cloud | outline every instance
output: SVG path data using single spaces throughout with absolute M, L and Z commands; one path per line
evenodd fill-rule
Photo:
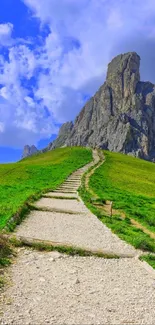
M 0 46 L 4 46 L 4 45 L 6 46 L 11 45 L 12 41 L 12 40 L 13 24 L 9 23 L 4 23 L 6 24 L 0 24 Z
M 119 11 L 115 10 L 112 10 L 109 15 L 107 21 L 107 23 L 108 27 L 114 29 L 114 28 L 118 29 L 122 27 L 123 27 L 123 19 Z
M 23 0 L 29 11 L 32 20 L 40 21 L 40 29 L 38 35 L 33 36 L 30 43 L 18 38 L 12 37 L 12 33 L 15 27 L 10 23 L 0 24 L 0 44 L 7 51 L 7 55 L 0 54 L 0 126 L 0 145 L 22 146 L 25 142 L 33 143 L 44 137 L 49 137 L 58 131 L 56 124 L 75 118 L 87 99 L 94 93 L 105 80 L 107 65 L 114 55 L 128 51 L 136 51 L 142 56 L 142 79 L 149 79 L 155 82 L 155 76 L 151 69 L 154 63 L 155 43 L 154 33 L 155 5 L 154 0 L 143 1 L 137 0 L 80 0 L 76 1 L 70 0 L 61 0 L 61 6 L 59 0 Z
M 34 97 L 29 96 L 32 92 L 32 88 L 25 86 L 35 74 L 35 70 L 37 61 L 32 51 L 24 45 L 19 46 L 15 46 L 9 49 L 8 56 L 8 60 L 1 60 L 0 79 L 1 88 L 0 91 L 0 107 L 1 125 L 4 125 L 1 128 L 0 145 L 10 146 L 10 145 L 18 147 L 24 145 L 28 141 L 31 143 L 36 142 L 43 137 L 51 137 L 51 132 L 56 133 L 57 129 L 54 124 L 52 117 L 47 115 L 44 105 L 40 102 L 34 101 Z M 24 85 L 22 84 L 24 79 Z
M 3 133 L 4 131 L 4 125 L 1 121 L 0 123 L 0 133 Z

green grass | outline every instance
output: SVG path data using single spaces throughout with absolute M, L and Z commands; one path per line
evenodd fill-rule
M 4 285 L 6 281 L 5 280 L 5 273 L 4 268 L 5 268 L 11 264 L 11 259 L 14 254 L 14 252 L 12 246 L 8 240 L 4 235 L 0 234 L 0 290 Z
M 6 225 L 12 216 L 19 212 L 19 214 L 24 215 L 28 211 L 28 207 L 24 204 L 27 202 L 31 202 L 45 192 L 56 189 L 72 172 L 86 164 L 92 159 L 92 154 L 91 150 L 84 148 L 76 147 L 56 149 L 43 154 L 39 154 L 25 159 L 17 163 L 9 164 L 0 164 L 0 229 L 2 230 Z
M 0 272 L 2 268 L 8 266 L 10 263 L 10 256 L 12 256 L 13 252 L 12 248 L 10 244 L 10 243 L 7 238 L 5 238 L 1 233 L 0 236 Z
M 150 254 L 146 254 L 148 255 L 142 255 L 140 258 L 140 260 L 145 261 L 149 264 L 150 264 L 151 267 L 155 269 L 155 256 Z
M 142 224 L 153 232 L 155 229 L 155 164 L 121 154 L 108 152 L 104 152 L 106 160 L 95 172 L 90 178 L 89 185 L 90 189 L 99 197 L 97 201 L 85 188 L 83 178 L 83 185 L 80 190 L 80 194 L 89 209 L 105 224 L 116 234 L 122 239 L 128 242 L 136 248 L 146 251 L 155 252 L 155 240 L 141 230 L 132 225 L 129 218 L 133 218 L 137 220 Z M 127 218 L 123 221 L 120 215 L 115 215 L 112 217 L 107 216 L 104 210 L 100 210 L 94 203 L 98 202 L 103 205 L 107 199 L 113 201 L 113 207 L 126 213 Z
M 105 163 L 101 167 L 96 170 L 94 175 L 90 178 L 90 187 L 96 192 L 102 201 L 109 200 L 113 201 L 113 207 L 120 210 L 124 211 L 128 217 L 133 218 L 137 220 L 144 225 L 153 232 L 155 229 L 155 164 L 153 163 L 142 160 L 118 153 L 104 152 L 106 159 Z

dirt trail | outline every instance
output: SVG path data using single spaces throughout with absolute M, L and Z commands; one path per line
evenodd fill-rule
M 23 248 L 18 249 L 18 256 L 13 264 L 9 269 L 9 274 L 12 285 L 8 287 L 2 298 L 3 302 L 2 308 L 4 312 L 0 322 L 3 325 L 16 325 L 73 324 L 154 324 L 155 314 L 155 272 L 150 268 L 146 266 L 145 262 L 140 262 L 137 257 L 137 251 L 116 236 L 88 210 L 78 196 L 77 190 L 81 183 L 81 177 L 90 167 L 96 164 L 100 165 L 100 159 L 98 152 L 93 150 L 94 161 L 71 175 L 55 192 L 47 193 L 36 205 L 38 210 L 31 212 L 29 216 L 17 229 L 16 237 L 25 237 L 27 241 L 32 240 L 55 242 L 59 245 L 67 245 L 92 251 L 99 251 L 116 254 L 122 257 L 129 256 L 131 258 L 110 259 L 98 258 L 93 256 L 89 257 L 68 256 L 57 252 L 40 252 Z M 91 171 L 86 177 L 88 186 Z

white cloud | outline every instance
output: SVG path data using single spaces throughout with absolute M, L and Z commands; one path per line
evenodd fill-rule
M 6 46 L 11 44 L 12 43 L 12 39 L 11 37 L 13 29 L 13 24 L 9 23 L 4 23 L 6 24 L 0 24 L 0 46 L 3 45 L 3 46 L 5 45 Z
M 46 137 L 50 137 L 51 133 L 56 133 L 57 129 L 54 124 L 52 116 L 47 116 L 44 105 L 36 101 L 30 96 L 29 92 L 34 90 L 22 84 L 22 82 L 29 82 L 29 80 L 34 74 L 37 63 L 37 59 L 32 51 L 26 45 L 20 45 L 18 46 L 14 46 L 9 49 L 9 53 L 8 60 L 1 60 L 0 84 L 3 85 L 0 90 L 0 112 L 3 128 L 3 136 L 0 137 L 0 145 L 4 145 L 9 146 L 10 144 L 16 146 L 23 146 L 27 141 L 31 142 L 32 140 L 36 143 L 40 139 Z M 14 135 L 12 138 L 12 132 Z
M 0 133 L 3 133 L 5 128 L 4 125 L 4 123 L 0 122 Z
M 113 0 L 61 0 L 61 5 L 59 0 L 23 0 L 30 10 L 33 19 L 37 18 L 40 22 L 40 34 L 33 39 L 31 46 L 22 39 L 12 39 L 13 24 L 9 23 L 0 25 L 0 45 L 7 47 L 8 53 L 8 59 L 0 55 L 0 110 L 1 122 L 4 128 L 3 137 L 1 132 L 0 144 L 6 144 L 22 145 L 26 142 L 38 141 L 41 138 L 50 136 L 53 133 L 57 132 L 56 123 L 60 123 L 74 118 L 82 107 L 86 97 L 92 95 L 104 81 L 108 63 L 111 59 L 113 55 L 119 54 L 122 48 L 126 51 L 138 50 L 138 42 L 136 44 L 132 40 L 135 34 L 140 38 L 152 40 L 151 35 L 154 35 L 154 29 L 155 7 L 154 0 L 149 0 L 146 2 L 138 0 L 133 1 Z M 37 37 L 43 38 L 44 44 L 39 46 L 37 42 Z M 49 32 L 46 36 L 42 33 L 44 26 L 48 27 Z
M 28 105 L 29 106 L 34 108 L 35 107 L 35 103 L 33 99 L 31 97 L 27 96 L 24 98 L 24 99 Z
M 107 21 L 107 23 L 108 27 L 113 29 L 116 28 L 114 29 L 118 29 L 122 27 L 123 27 L 123 18 L 118 10 L 112 10 L 109 15 Z

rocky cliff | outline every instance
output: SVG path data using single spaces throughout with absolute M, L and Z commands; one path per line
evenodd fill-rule
M 22 156 L 22 159 L 35 154 L 39 151 L 38 150 L 34 145 L 30 146 L 29 145 L 25 145 L 24 148 Z
M 50 143 L 49 144 L 45 150 L 50 150 L 60 147 L 66 146 L 69 138 L 70 138 L 71 132 L 73 128 L 73 122 L 67 122 L 63 124 L 60 129 L 59 134 L 55 141 L 54 141 Z
M 146 159 L 154 160 L 155 156 L 155 85 L 149 82 L 141 82 L 139 70 L 140 64 L 140 57 L 134 52 L 130 52 L 125 54 L 117 56 L 109 63 L 106 80 L 94 96 L 88 101 L 75 120 L 74 126 L 71 122 L 63 125 L 56 140 L 51 144 L 50 149 L 62 146 L 86 146 L 97 147 L 113 151 L 126 153 Z

